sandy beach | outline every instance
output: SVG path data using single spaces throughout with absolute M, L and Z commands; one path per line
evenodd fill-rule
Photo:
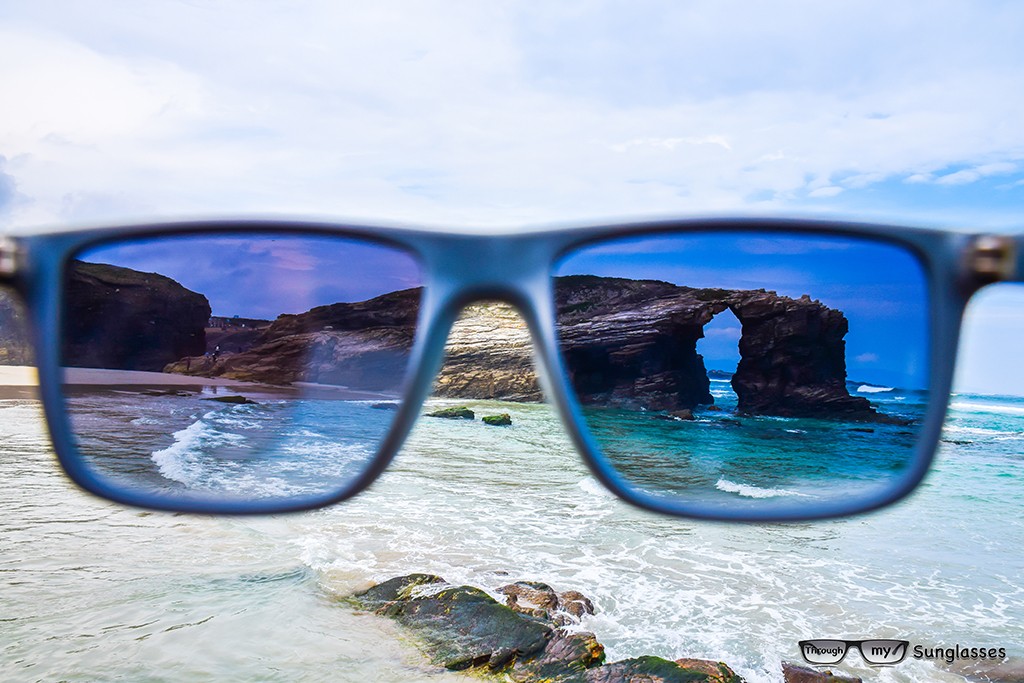
M 314 398 L 344 400 L 393 400 L 399 397 L 395 394 L 353 390 L 346 387 L 304 382 L 298 382 L 290 386 L 279 386 L 221 378 L 212 378 L 156 372 L 120 370 L 95 368 L 65 368 L 65 384 L 76 388 L 95 387 L 143 388 L 188 387 L 196 389 L 211 388 L 216 392 L 220 388 L 231 389 L 251 395 L 277 396 L 294 396 L 298 394 L 306 398 Z M 34 366 L 0 366 L 0 398 L 35 397 L 35 389 L 38 385 L 38 372 Z

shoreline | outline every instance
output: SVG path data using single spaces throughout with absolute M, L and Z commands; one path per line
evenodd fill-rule
M 105 389 L 139 390 L 162 388 L 193 388 L 200 392 L 209 389 L 217 395 L 224 389 L 233 390 L 265 398 L 280 398 L 285 397 L 342 400 L 398 400 L 401 396 L 391 393 L 354 390 L 347 387 L 306 382 L 296 382 L 291 385 L 274 385 L 223 378 L 215 378 L 159 372 L 94 368 L 65 368 L 65 385 L 75 391 L 100 388 Z M 36 366 L 0 366 L 0 398 L 37 398 L 38 374 Z

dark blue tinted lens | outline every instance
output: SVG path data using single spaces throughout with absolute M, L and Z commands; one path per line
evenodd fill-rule
M 843 501 L 854 507 L 895 489 L 910 466 L 927 401 L 929 312 L 926 275 L 916 257 L 905 248 L 855 237 L 727 232 L 621 238 L 584 246 L 564 256 L 555 273 L 557 321 L 562 357 L 591 436 L 627 489 L 691 505 L 710 514 L 732 511 L 772 514 Z
M 273 505 L 310 501 L 342 491 L 366 470 L 392 421 L 408 367 L 422 287 L 418 265 L 410 255 L 394 247 L 357 239 L 288 233 L 172 235 L 104 243 L 77 253 L 66 269 L 61 325 L 65 399 L 78 451 L 89 473 L 109 486 L 150 496 L 168 507 L 181 500 L 263 501 Z

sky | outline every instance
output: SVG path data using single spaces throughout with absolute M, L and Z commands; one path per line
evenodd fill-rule
M 245 233 L 232 235 L 175 236 L 100 244 L 76 255 L 84 261 L 114 265 L 146 273 L 157 273 L 172 279 L 188 289 L 203 294 L 210 303 L 212 315 L 273 320 L 282 314 L 300 314 L 315 307 L 342 302 L 359 302 L 387 293 L 421 286 L 423 282 L 420 266 L 414 256 L 395 247 L 361 240 L 330 236 L 267 233 L 258 235 Z
M 544 3 L 430 0 L 364 3 L 256 1 L 10 2 L 0 6 L 0 230 L 19 231 L 164 218 L 276 214 L 483 230 L 667 216 L 732 215 L 813 216 L 992 231 L 1021 230 L 1024 212 L 1024 55 L 1019 44 L 1024 2 L 998 1 L 778 3 L 611 1 Z M 963 390 L 1023 395 L 1024 291 L 1004 285 L 987 293 L 969 310 L 957 385 Z

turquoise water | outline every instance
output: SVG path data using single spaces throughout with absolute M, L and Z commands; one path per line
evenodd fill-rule
M 661 497 L 700 501 L 706 505 L 765 511 L 777 505 L 811 504 L 880 493 L 897 481 L 909 466 L 924 413 L 926 395 L 887 387 L 851 386 L 850 393 L 867 395 L 887 422 L 846 421 L 839 419 L 794 418 L 735 415 L 736 398 L 727 379 L 712 379 L 711 392 L 715 399 L 714 409 L 696 408 L 693 420 L 679 420 L 663 414 L 590 407 L 584 411 L 591 432 L 611 463 L 632 486 Z
M 955 395 L 942 449 L 931 474 L 910 499 L 879 513 L 830 522 L 762 526 L 687 522 L 641 512 L 608 495 L 585 469 L 551 410 L 542 405 L 469 402 L 478 413 L 510 412 L 513 427 L 423 418 L 391 468 L 368 492 L 347 503 L 312 513 L 256 519 L 214 519 L 127 510 L 86 497 L 57 475 L 34 401 L 4 401 L 0 407 L 0 475 L 5 483 L 6 513 L 0 524 L 0 664 L 10 680 L 181 680 L 186 679 L 380 681 L 463 680 L 432 668 L 392 624 L 337 604 L 335 597 L 398 574 L 424 570 L 490 590 L 516 579 L 544 580 L 560 590 L 579 589 L 594 599 L 598 612 L 583 623 L 607 646 L 610 659 L 647 654 L 722 658 L 753 683 L 780 682 L 780 661 L 800 661 L 796 641 L 808 638 L 900 638 L 925 645 L 996 646 L 1022 658 L 1024 517 L 1019 502 L 1024 473 L 1024 399 Z M 836 669 L 860 675 L 867 681 L 964 681 L 961 677 L 927 662 L 910 660 L 890 669 L 870 670 L 852 654 Z M 185 441 L 171 436 L 156 452 Z

